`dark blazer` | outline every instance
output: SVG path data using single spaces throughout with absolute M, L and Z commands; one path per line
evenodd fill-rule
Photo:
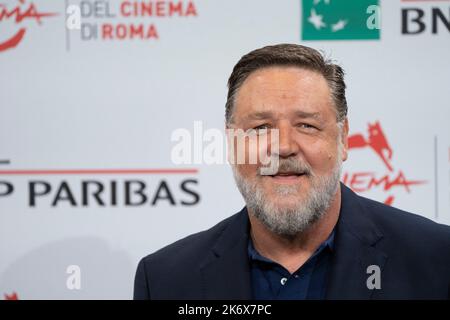
M 336 229 L 334 247 L 328 278 L 327 299 L 448 299 L 450 295 L 450 227 L 433 222 L 425 218 L 358 196 L 348 188 L 341 184 L 342 200 L 340 214 Z M 208 230 L 184 238 L 142 259 L 138 266 L 135 279 L 134 299 L 252 299 L 249 263 L 247 251 L 249 222 L 246 208 Z M 367 280 L 372 273 L 366 273 L 369 265 L 378 265 L 381 271 L 381 289 L 367 289 Z

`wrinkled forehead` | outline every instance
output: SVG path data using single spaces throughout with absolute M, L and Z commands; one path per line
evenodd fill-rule
M 267 117 L 276 118 L 284 116 L 308 116 L 316 118 L 324 118 L 331 114 L 332 116 L 336 116 L 336 110 L 332 101 L 331 94 L 327 81 L 321 74 L 315 71 L 296 67 L 271 67 L 260 69 L 250 74 L 239 89 L 235 99 L 235 105 L 234 116 L 235 120 L 240 119 L 258 118 Z

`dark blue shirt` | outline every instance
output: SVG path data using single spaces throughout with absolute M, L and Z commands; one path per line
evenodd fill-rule
M 296 271 L 292 274 L 281 265 L 261 255 L 256 251 L 250 238 L 248 245 L 248 253 L 250 260 L 253 298 L 257 300 L 293 300 L 316 299 L 324 299 L 326 294 L 326 287 L 327 273 L 333 249 L 334 235 L 334 230 L 327 240 L 323 242 L 311 257 Z

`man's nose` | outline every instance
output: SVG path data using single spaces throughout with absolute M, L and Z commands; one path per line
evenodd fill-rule
M 278 126 L 278 152 L 275 150 L 271 150 L 276 153 L 282 158 L 286 158 L 297 155 L 299 151 L 299 146 L 295 139 L 295 130 L 289 125 L 285 124 Z

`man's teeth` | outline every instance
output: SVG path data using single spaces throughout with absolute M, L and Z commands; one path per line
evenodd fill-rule
M 291 172 L 293 173 L 277 173 L 273 176 L 299 176 L 304 174 L 302 173 L 295 173 Z

